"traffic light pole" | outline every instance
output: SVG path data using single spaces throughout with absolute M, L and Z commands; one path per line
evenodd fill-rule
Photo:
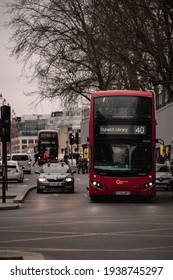
M 6 201 L 7 180 L 7 142 L 10 142 L 11 140 L 11 110 L 10 106 L 3 105 L 2 107 L 1 105 L 1 119 L 0 126 L 2 147 L 2 202 L 5 203 Z
M 6 203 L 6 197 L 7 181 L 7 145 L 6 141 L 2 141 L 2 202 L 5 203 Z

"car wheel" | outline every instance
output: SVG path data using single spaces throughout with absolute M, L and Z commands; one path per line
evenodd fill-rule
M 73 186 L 70 191 L 70 193 L 74 193 L 74 186 Z

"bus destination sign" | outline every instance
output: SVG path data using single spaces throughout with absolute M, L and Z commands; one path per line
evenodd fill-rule
M 147 133 L 147 129 L 145 125 L 102 125 L 99 127 L 99 131 L 101 135 L 134 135 L 146 135 Z

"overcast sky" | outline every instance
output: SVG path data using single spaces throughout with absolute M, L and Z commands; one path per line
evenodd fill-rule
M 25 96 L 24 93 L 32 91 L 36 88 L 36 85 L 28 85 L 28 81 L 23 78 L 19 78 L 21 73 L 22 65 L 18 65 L 16 60 L 10 57 L 7 48 L 9 45 L 9 31 L 3 26 L 7 19 L 7 15 L 4 15 L 5 9 L 6 11 L 5 4 L 11 0 L 0 0 L 0 92 L 9 104 L 11 108 L 15 112 L 16 116 L 19 116 L 31 114 L 49 114 L 53 111 L 60 110 L 59 102 L 52 104 L 49 100 L 41 103 L 40 105 L 35 108 L 35 106 L 31 105 L 33 98 Z

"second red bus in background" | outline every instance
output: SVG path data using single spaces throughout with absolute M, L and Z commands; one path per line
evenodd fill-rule
M 38 133 L 38 154 L 39 152 L 38 164 L 41 165 L 43 164 L 47 161 L 52 162 L 57 162 L 58 160 L 58 150 L 59 144 L 58 131 L 54 130 L 40 130 Z M 46 153 L 47 153 L 47 157 L 46 159 L 44 155 Z

